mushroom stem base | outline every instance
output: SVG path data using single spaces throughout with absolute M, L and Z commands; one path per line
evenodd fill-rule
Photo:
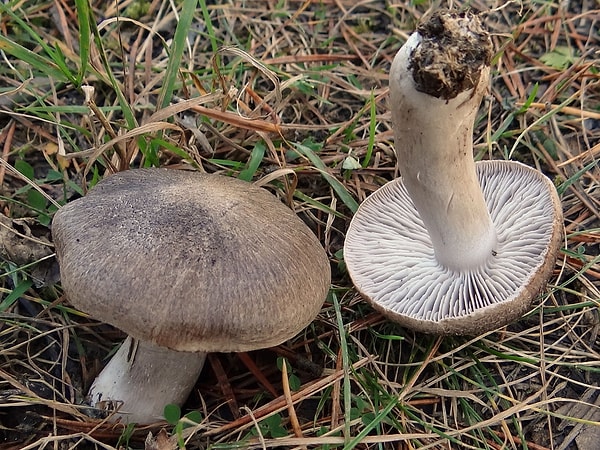
M 128 337 L 98 376 L 92 385 L 88 395 L 92 406 L 104 409 L 117 409 L 111 420 L 121 420 L 128 423 L 151 423 L 162 419 L 164 407 L 168 404 L 183 404 L 194 385 L 204 364 L 206 353 L 178 352 Z

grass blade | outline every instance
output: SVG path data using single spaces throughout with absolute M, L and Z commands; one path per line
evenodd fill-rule
M 335 292 L 331 292 L 330 296 L 335 309 L 336 319 L 336 323 L 338 328 L 340 343 L 340 352 L 342 359 L 342 366 L 344 371 L 343 386 L 344 410 L 344 436 L 346 440 L 350 437 L 351 409 L 351 388 L 349 374 L 349 364 L 348 346 L 346 338 L 346 334 L 347 332 L 344 326 L 340 305 Z M 352 448 L 347 446 L 344 448 Z
M 26 279 L 15 286 L 14 290 L 4 298 L 2 302 L 0 302 L 0 311 L 3 312 L 7 310 L 11 306 L 31 287 L 33 283 L 30 279 Z
M 359 206 L 355 199 L 350 195 L 345 186 L 334 177 L 328 173 L 328 168 L 314 151 L 305 145 L 298 143 L 293 144 L 297 150 L 304 156 L 320 171 L 322 175 L 331 186 L 346 206 L 354 213 L 355 213 Z
M 206 0 L 199 0 L 199 3 L 202 14 L 207 31 L 208 37 L 209 35 L 212 50 L 215 55 L 218 51 L 218 46 L 214 28 L 210 16 L 210 14 L 207 7 Z
M 12 41 L 0 33 L 0 50 L 5 52 L 26 63 L 38 71 L 48 75 L 57 81 L 67 81 L 67 79 L 55 63 L 51 60 L 43 56 L 33 52 L 22 46 Z M 0 9 L 2 6 L 0 3 Z
M 370 110 L 369 133 L 367 149 L 365 156 L 362 163 L 362 167 L 364 168 L 368 167 L 372 154 L 375 142 L 376 124 L 377 126 L 376 117 L 376 103 L 374 93 L 372 90 L 370 98 Z
M 240 172 L 239 178 L 246 181 L 251 181 L 260 165 L 263 159 L 266 149 L 265 143 L 261 141 L 256 143 L 248 161 L 245 169 Z
M 71 82 L 76 82 L 72 74 L 71 74 L 64 61 L 64 56 L 56 49 L 54 49 L 46 42 L 20 17 L 6 5 L 0 2 L 0 12 L 9 16 L 18 24 L 20 28 L 36 42 L 43 50 L 48 57 L 38 54 L 9 39 L 4 34 L 0 34 L 0 49 L 14 56 L 47 76 L 52 76 L 56 81 Z
M 175 85 L 182 59 L 183 54 L 187 44 L 187 39 L 198 1 L 199 0 L 184 0 L 169 53 L 169 57 L 167 67 L 164 76 L 164 81 L 159 96 L 157 108 L 161 109 L 169 105 L 175 89 Z
M 80 66 L 76 81 L 78 86 L 80 85 L 86 74 L 88 66 L 90 49 L 90 38 L 91 34 L 90 25 L 90 20 L 91 14 L 88 0 L 75 0 L 76 8 L 79 21 L 79 46 Z

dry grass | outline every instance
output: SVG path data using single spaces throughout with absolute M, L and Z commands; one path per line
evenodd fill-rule
M 2 252 L 0 283 L 0 449 L 95 448 L 185 448 L 463 448 L 594 449 L 600 437 L 600 356 L 599 351 L 600 225 L 597 157 L 600 151 L 599 11 L 594 0 L 571 1 L 467 2 L 471 9 L 484 12 L 498 52 L 493 79 L 476 131 L 477 158 L 520 159 L 554 178 L 564 204 L 566 239 L 550 283 L 533 312 L 510 327 L 474 339 L 419 336 L 384 320 L 357 297 L 345 272 L 341 252 L 345 230 L 356 204 L 396 174 L 387 98 L 387 70 L 396 51 L 431 3 L 333 0 L 219 2 L 199 7 L 181 44 L 181 59 L 173 61 L 173 30 L 185 2 L 93 2 L 92 13 L 100 39 L 89 44 L 89 59 L 78 34 L 78 19 L 72 2 L 25 1 L 4 3 L 0 19 L 1 34 L 39 56 L 59 47 L 53 61 L 63 60 L 70 76 L 33 56 L 20 62 L 1 40 L 0 97 Z M 106 173 L 149 164 L 217 172 L 259 182 L 288 202 L 319 236 L 335 267 L 332 293 L 318 318 L 301 336 L 281 347 L 244 355 L 213 355 L 185 408 L 201 411 L 202 423 L 183 429 L 163 423 L 137 429 L 107 423 L 82 404 L 87 387 L 121 333 L 72 309 L 61 295 L 48 226 L 56 205 L 82 194 Z M 275 362 L 285 357 L 302 385 L 294 391 Z M 78 73 L 93 92 L 77 89 Z M 33 29 L 38 41 L 17 21 L 19 16 Z M 466 2 L 453 1 L 454 8 L 467 7 Z

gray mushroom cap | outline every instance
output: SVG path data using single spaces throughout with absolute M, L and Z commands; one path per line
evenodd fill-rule
M 324 250 L 312 232 L 292 211 L 267 191 L 244 181 L 212 174 L 162 169 L 136 169 L 111 175 L 99 183 L 84 197 L 69 203 L 56 213 L 52 228 L 64 291 L 72 304 L 97 319 L 111 324 L 136 338 L 178 351 L 213 352 L 245 351 L 277 345 L 294 336 L 311 322 L 320 310 L 330 285 L 330 266 Z
M 344 256 L 348 270 L 357 289 L 374 307 L 392 320 L 415 330 L 428 333 L 474 335 L 501 327 L 517 319 L 530 310 L 534 298 L 544 286 L 553 269 L 562 238 L 562 214 L 560 202 L 553 185 L 547 177 L 523 164 L 505 161 L 484 161 L 476 164 L 478 177 L 498 236 L 498 248 L 481 267 L 460 271 L 448 269 L 436 261 L 430 238 L 400 178 L 391 181 L 368 197 L 361 205 L 350 224 L 345 241 Z

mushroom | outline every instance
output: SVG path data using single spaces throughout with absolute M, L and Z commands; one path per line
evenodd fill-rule
M 344 257 L 351 278 L 361 295 L 387 317 L 409 328 L 426 333 L 476 335 L 504 326 L 527 313 L 552 272 L 562 237 L 562 214 L 560 201 L 552 182 L 543 174 L 521 163 L 508 161 L 484 161 L 475 163 L 473 157 L 473 126 L 480 102 L 488 84 L 492 45 L 478 18 L 472 15 L 440 11 L 435 13 L 412 34 L 394 58 L 390 73 L 390 93 L 396 153 L 401 177 L 389 182 L 372 194 L 361 204 L 348 229 L 344 249 Z
M 127 422 L 148 423 L 160 419 L 166 404 L 184 402 L 199 375 L 207 352 L 241 352 L 276 346 L 297 334 L 315 318 L 324 302 L 330 283 L 330 266 L 325 251 L 309 228 L 287 207 L 264 189 L 237 179 L 213 174 L 163 169 L 134 169 L 109 176 L 97 184 L 86 196 L 65 205 L 54 216 L 52 230 L 65 295 L 75 307 L 126 332 L 129 336 L 93 383 L 88 395 L 93 406 L 121 405 L 114 418 Z

